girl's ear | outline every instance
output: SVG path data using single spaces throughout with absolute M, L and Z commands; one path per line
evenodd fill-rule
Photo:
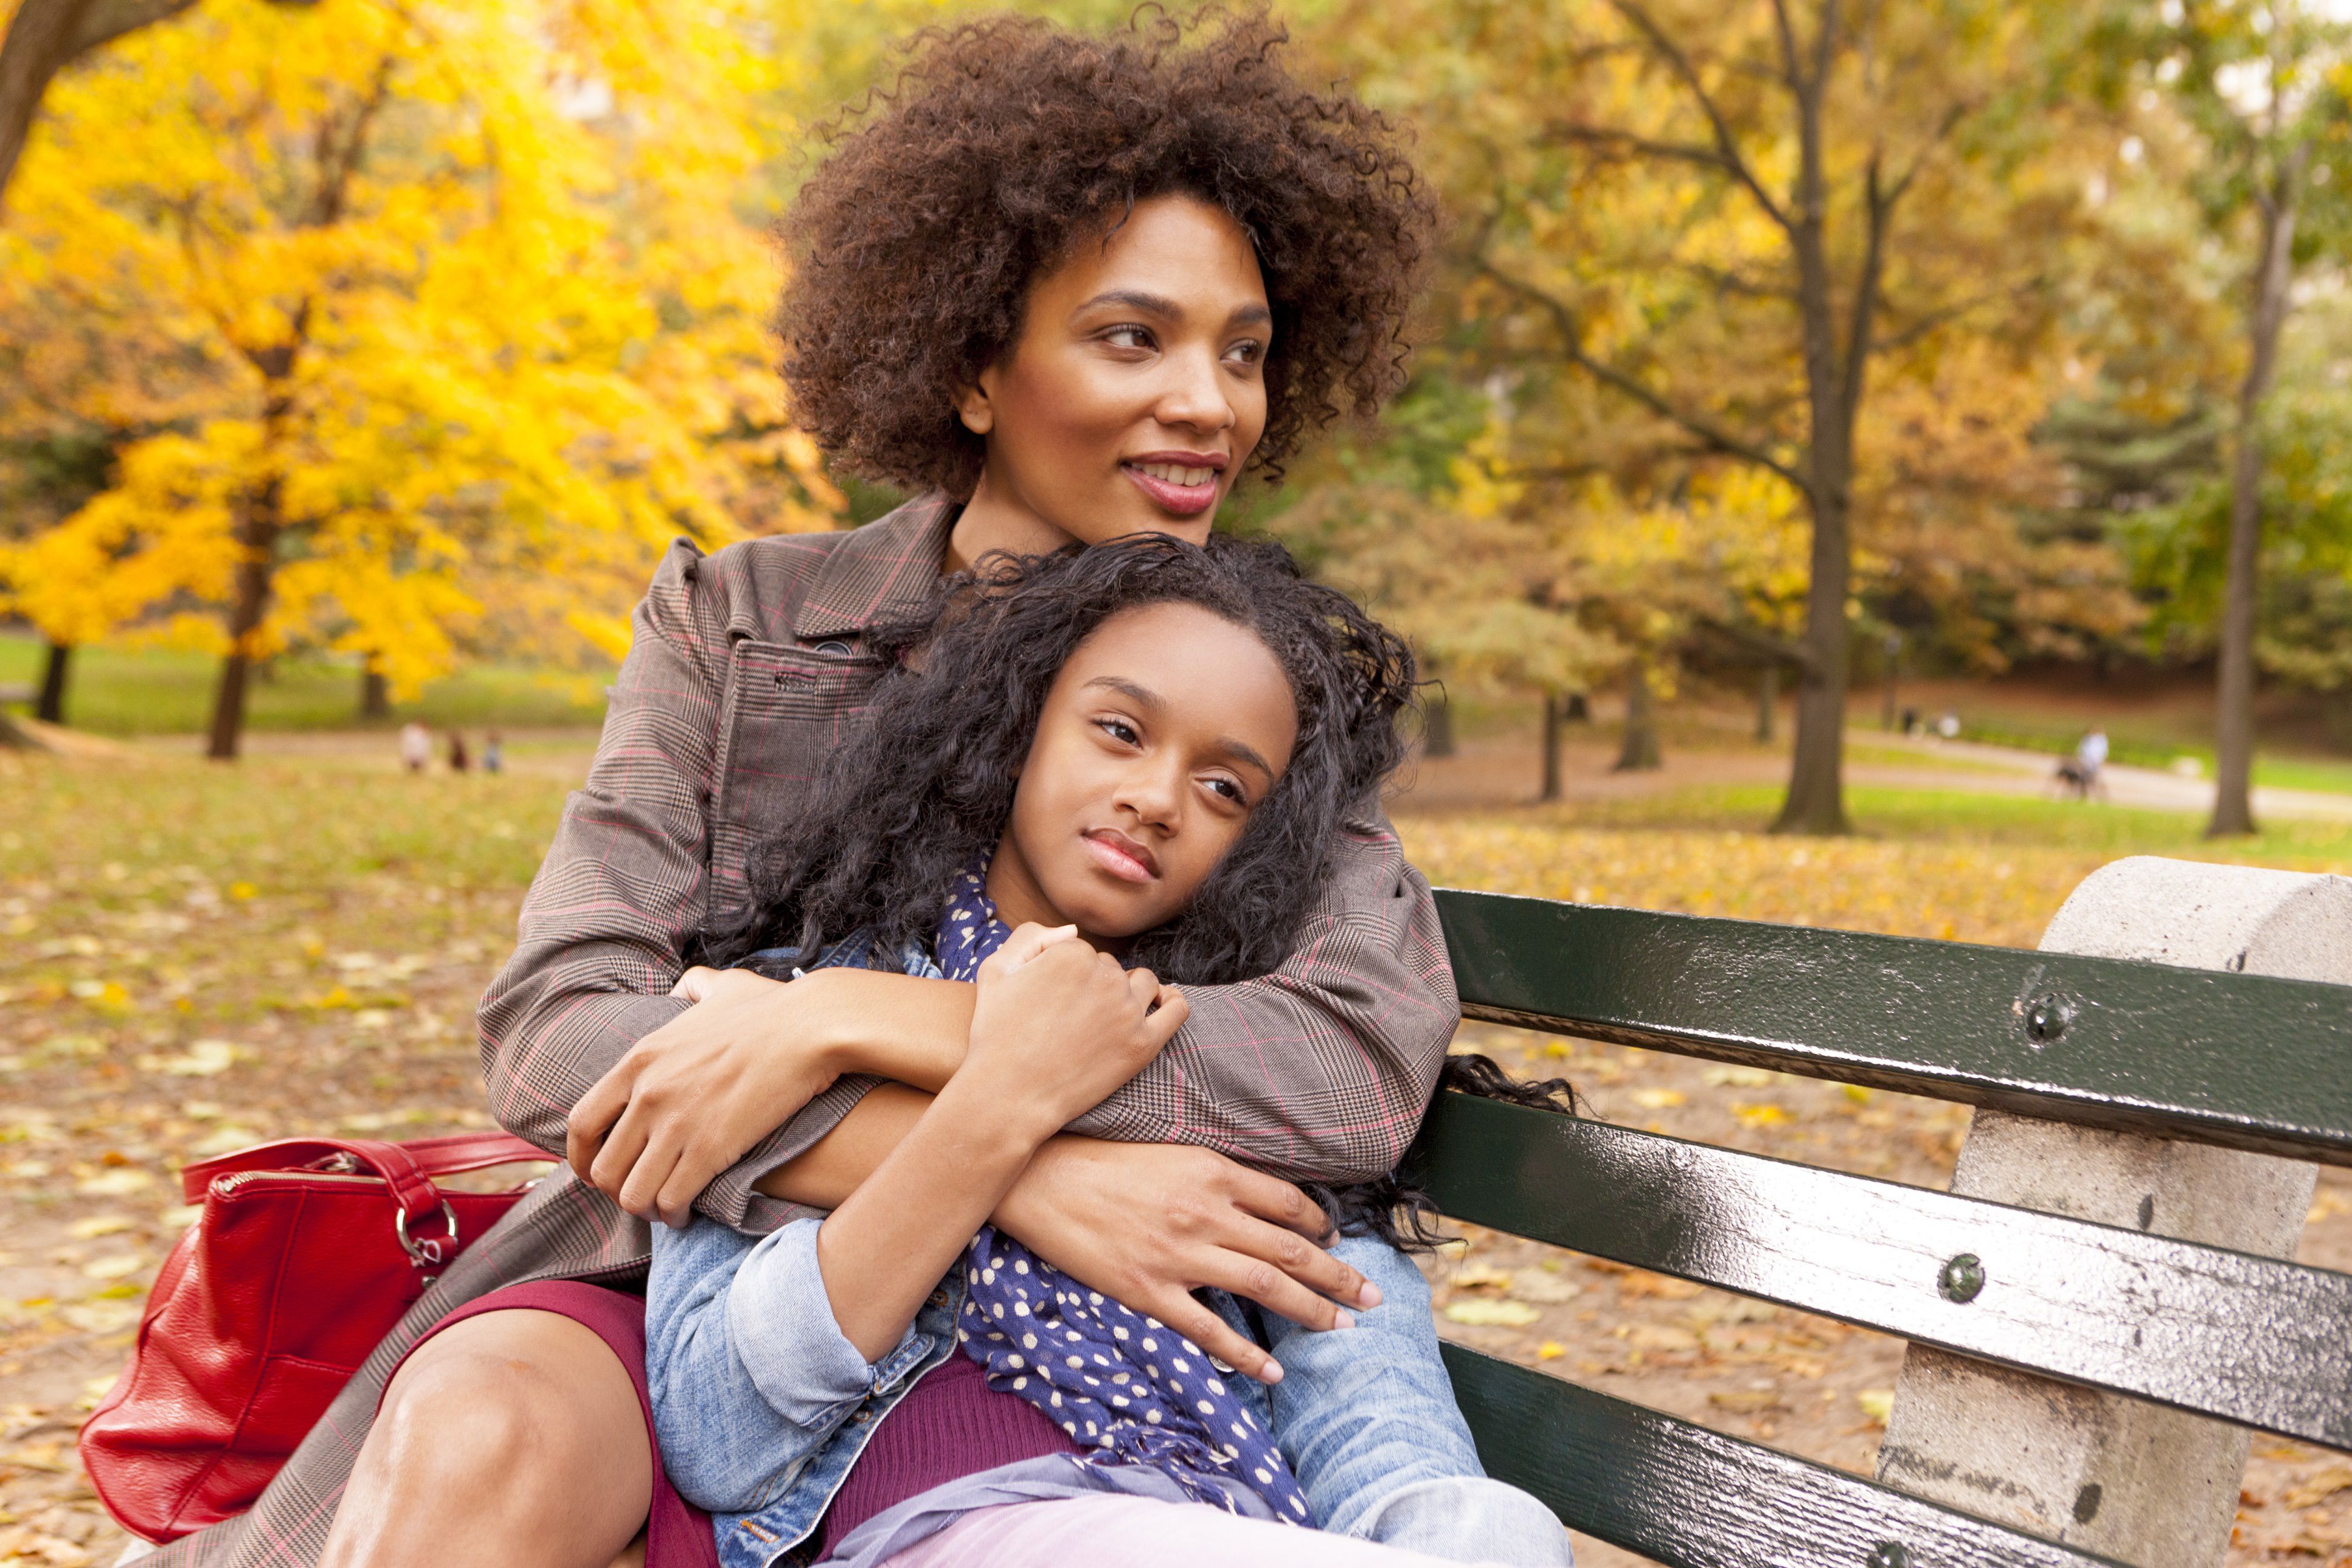
M 992 405 L 985 387 L 977 384 L 959 389 L 955 395 L 954 401 L 961 421 L 975 435 L 985 437 L 992 430 L 993 419 Z

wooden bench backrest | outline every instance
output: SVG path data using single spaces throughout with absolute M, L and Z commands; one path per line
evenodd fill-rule
M 1433 1107 L 1409 1168 L 1449 1215 L 2016 1367 L 2338 1448 L 2352 1449 L 2352 1276 L 1457 1095 Z M 2134 963 L 1443 891 L 1438 897 L 1465 1016 L 2012 1110 L 2031 1116 L 2352 1165 L 2352 995 L 2338 986 Z M 2051 1564 L 2108 1562 L 1461 1348 L 1446 1347 L 1458 1394 L 1493 1472 L 1539 1495 L 1574 1528 L 1670 1564 L 1923 1568 L 1933 1563 Z

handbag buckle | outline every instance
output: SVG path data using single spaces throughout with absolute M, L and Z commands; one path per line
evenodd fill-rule
M 397 1240 L 415 1266 L 421 1268 L 438 1268 L 454 1256 L 459 1237 L 458 1221 L 453 1206 L 445 1198 L 441 1205 L 441 1214 L 446 1232 L 446 1237 L 416 1238 L 409 1237 L 405 1211 L 395 1208 L 394 1227 Z

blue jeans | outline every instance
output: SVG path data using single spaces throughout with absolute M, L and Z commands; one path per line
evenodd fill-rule
M 1356 1312 L 1354 1330 L 1324 1331 L 1303 1329 L 1277 1316 L 1244 1307 L 1242 1327 L 1272 1352 L 1286 1373 L 1267 1393 L 1271 1431 L 1324 1529 L 1448 1560 L 1512 1568 L 1571 1568 L 1567 1532 L 1549 1509 L 1528 1493 L 1486 1476 L 1439 1355 L 1428 1285 L 1411 1259 L 1371 1237 L 1342 1239 L 1333 1250 L 1381 1289 L 1381 1305 Z

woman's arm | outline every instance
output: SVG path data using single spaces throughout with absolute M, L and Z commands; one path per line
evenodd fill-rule
M 1261 981 L 1188 989 L 1192 1018 L 1160 1056 L 1075 1124 L 1073 1130 L 1126 1142 L 1200 1144 L 1292 1181 L 1367 1180 L 1391 1170 L 1417 1129 L 1460 1013 L 1433 898 L 1386 824 L 1348 836 L 1328 889 L 1283 967 Z M 740 1011 L 698 1008 L 627 1055 L 574 1119 L 573 1165 L 635 1214 L 673 1215 L 758 1139 L 760 1117 L 800 1102 L 773 1086 L 785 1073 L 775 1043 L 798 1037 L 793 994 L 820 975 L 784 986 L 745 976 L 735 982 L 749 1000 Z M 960 1059 L 963 1035 L 950 984 L 866 973 L 848 1016 L 864 1022 L 870 1037 L 838 1053 L 836 1070 L 935 1087 Z M 873 1077 L 845 1076 L 764 1145 L 770 1170 L 813 1148 L 873 1086 Z M 616 1117 L 631 1126 L 610 1152 L 598 1143 Z M 624 1158 L 630 1149 L 654 1151 L 648 1159 Z
M 1282 967 L 1263 979 L 1225 986 L 1187 986 L 1192 1016 L 1175 1042 L 1134 1079 L 1072 1125 L 1073 1131 L 1123 1142 L 1197 1143 L 1289 1180 L 1342 1183 L 1373 1179 L 1392 1170 L 1418 1130 L 1461 1013 L 1433 900 L 1426 881 L 1406 862 L 1393 829 L 1384 820 L 1347 833 L 1336 854 L 1331 879 Z
M 1199 1147 L 1112 1142 L 1065 1133 L 1045 1142 L 995 1206 L 992 1221 L 1071 1277 L 1181 1331 L 1228 1364 L 1264 1380 L 1272 1357 L 1234 1331 L 1191 1294 L 1201 1287 L 1223 1289 L 1311 1329 L 1335 1328 L 1339 1303 L 1369 1309 L 1381 1298 L 1358 1271 L 1325 1251 L 1330 1227 L 1322 1211 L 1297 1187 Z M 824 1209 L 844 1204 L 920 1121 L 933 1097 L 898 1084 L 880 1084 L 807 1152 L 761 1180 L 761 1191 L 779 1199 Z
M 574 1168 L 633 1213 L 679 1226 L 716 1170 L 702 1163 L 730 1161 L 811 1105 L 803 1149 L 880 1078 L 938 1090 L 963 1062 L 976 994 L 971 984 L 847 968 L 817 970 L 787 984 L 744 971 L 690 970 L 676 988 L 693 1010 L 634 1047 L 579 1101 L 571 1114 L 567 1157 Z M 873 1077 L 842 1083 L 852 1073 Z

